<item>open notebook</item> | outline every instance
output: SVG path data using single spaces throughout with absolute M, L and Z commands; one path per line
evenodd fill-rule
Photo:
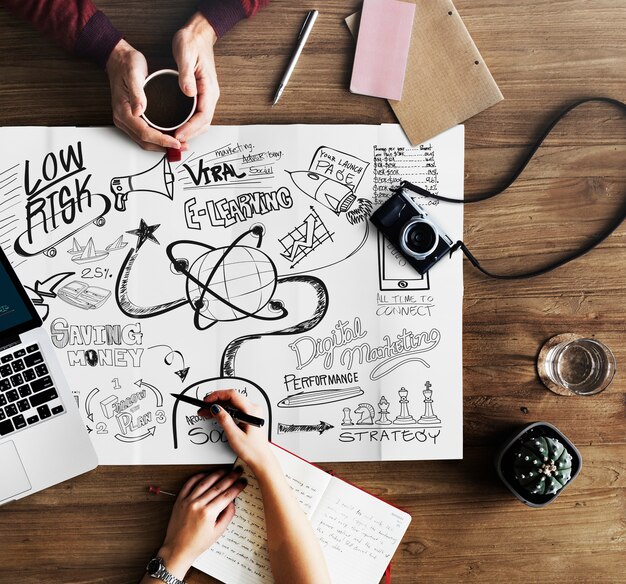
M 410 515 L 324 471 L 283 449 L 273 445 L 273 450 L 293 491 L 310 521 L 321 543 L 333 584 L 378 584 L 411 521 Z M 237 509 L 236 516 L 220 539 L 194 562 L 193 566 L 228 584 L 273 583 L 268 554 L 262 498 L 258 483 L 244 463 L 243 467 L 249 484 L 236 501 Z

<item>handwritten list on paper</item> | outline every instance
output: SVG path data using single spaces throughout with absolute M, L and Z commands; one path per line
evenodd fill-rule
M 439 174 L 435 158 L 435 147 L 429 142 L 415 147 L 407 146 L 385 146 L 375 145 L 374 150 L 374 204 L 381 204 L 391 195 L 391 189 L 397 187 L 401 180 L 406 180 L 423 188 L 434 194 L 438 194 Z M 432 205 L 438 204 L 437 200 L 431 200 Z
M 362 584 L 383 573 L 411 520 L 409 515 L 336 478 L 281 449 L 274 448 L 286 478 L 303 510 L 309 519 L 321 545 L 334 584 Z M 244 465 L 248 485 L 236 500 L 236 515 L 222 537 L 194 563 L 195 567 L 230 584 L 274 583 L 270 566 L 262 498 L 258 481 Z
M 427 291 L 430 287 L 429 276 L 417 273 L 408 263 L 405 258 L 396 248 L 393 243 L 385 239 L 382 233 L 378 233 L 378 238 L 380 293 L 377 298 L 378 304 L 377 316 L 388 317 L 408 316 L 419 317 L 430 317 L 434 298 L 429 294 L 404 293 L 408 291 Z M 435 155 L 436 149 L 431 141 L 414 147 L 410 145 L 386 145 L 378 144 L 374 146 L 374 176 L 373 180 L 374 204 L 383 204 L 403 179 L 424 188 L 434 194 L 438 194 L 439 176 Z M 440 202 L 417 195 L 420 204 L 437 206 Z M 394 291 L 398 294 L 388 294 Z

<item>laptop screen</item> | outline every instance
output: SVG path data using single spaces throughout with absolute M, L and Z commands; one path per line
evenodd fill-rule
M 0 249 L 0 341 L 9 335 L 15 335 L 40 325 L 41 323 L 34 308 L 9 263 L 4 253 Z

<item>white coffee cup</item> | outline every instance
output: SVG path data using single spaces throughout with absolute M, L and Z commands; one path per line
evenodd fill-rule
M 172 96 L 172 107 L 176 107 L 175 99 L 179 99 L 181 103 L 186 100 L 191 100 L 191 105 L 187 114 L 181 121 L 177 121 L 167 124 L 163 124 L 164 119 L 153 120 L 149 118 L 151 101 L 147 90 L 146 95 L 148 103 L 146 108 L 141 116 L 150 126 L 163 132 L 170 132 L 180 127 L 184 124 L 192 117 L 195 112 L 197 104 L 197 97 L 193 95 L 193 98 L 185 95 L 180 88 L 178 81 L 179 74 L 178 71 L 171 69 L 163 69 L 154 72 L 147 77 L 144 82 L 144 90 L 152 82 L 156 79 L 162 79 L 166 77 L 172 77 L 178 90 L 179 94 Z M 169 83 L 162 88 L 167 87 L 167 91 L 173 91 L 174 85 L 168 78 Z M 162 118 L 163 110 L 157 116 Z M 165 109 L 162 106 L 161 110 Z

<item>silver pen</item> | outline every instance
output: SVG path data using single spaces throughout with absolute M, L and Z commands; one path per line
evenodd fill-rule
M 318 15 L 318 10 L 313 10 L 308 12 L 298 36 L 298 43 L 279 85 L 274 98 L 273 105 L 275 105 L 279 100 L 286 86 L 295 67 Z

